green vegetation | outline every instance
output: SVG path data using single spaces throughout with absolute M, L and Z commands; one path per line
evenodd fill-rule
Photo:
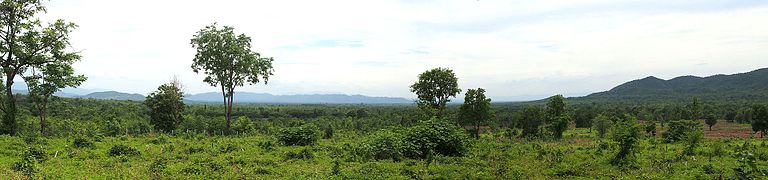
M 210 25 L 197 32 L 190 41 L 196 52 L 191 68 L 206 75 L 203 81 L 222 90 L 223 104 L 184 104 L 181 84 L 176 81 L 161 85 L 141 102 L 108 100 L 56 98 L 51 95 L 62 88 L 77 86 L 85 80 L 85 76 L 75 75 L 71 65 L 80 58 L 79 54 L 65 51 L 69 44 L 68 34 L 76 25 L 59 20 L 44 28 L 35 16 L 46 9 L 36 0 L 5 0 L 0 4 L 3 20 L 0 24 L 0 52 L 4 54 L 0 64 L 5 80 L 1 106 L 3 117 L 0 139 L 0 177 L 8 179 L 347 179 L 725 179 L 764 179 L 768 171 L 768 142 L 761 137 L 768 132 L 768 106 L 730 85 L 748 86 L 746 91 L 763 93 L 765 82 L 748 75 L 766 73 L 765 69 L 745 74 L 704 78 L 684 77 L 666 81 L 650 77 L 622 85 L 606 92 L 569 100 L 559 94 L 536 102 L 493 104 L 483 88 L 467 90 L 463 105 L 448 104 L 461 90 L 455 73 L 449 68 L 435 68 L 420 74 L 410 89 L 418 98 L 417 105 L 307 104 L 243 104 L 233 107 L 235 87 L 266 82 L 273 73 L 272 61 L 251 50 L 251 38 L 243 34 L 235 35 L 233 27 Z M 14 95 L 11 88 L 17 75 L 29 84 L 30 95 Z M 703 131 L 702 117 L 710 130 Z M 714 95 L 733 91 L 735 95 Z
M 251 38 L 244 34 L 236 35 L 233 27 L 225 26 L 221 29 L 215 23 L 197 32 L 191 40 L 191 44 L 196 50 L 196 54 L 193 60 L 192 68 L 195 73 L 203 72 L 206 76 L 203 81 L 215 87 L 220 86 L 222 93 L 225 107 L 226 131 L 229 133 L 231 126 L 235 88 L 244 85 L 244 83 L 257 84 L 262 81 L 266 84 L 268 82 L 269 76 L 273 74 L 272 62 L 274 58 L 268 57 L 263 57 L 258 53 L 251 50 Z

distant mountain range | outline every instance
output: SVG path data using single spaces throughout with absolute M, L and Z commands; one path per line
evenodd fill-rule
M 693 97 L 698 97 L 704 100 L 735 101 L 743 102 L 756 101 L 768 101 L 768 68 L 764 68 L 749 72 L 727 75 L 720 74 L 706 77 L 688 76 L 682 76 L 666 80 L 651 76 L 641 79 L 630 81 L 615 87 L 608 91 L 595 93 L 583 97 L 571 98 L 578 101 L 622 101 L 639 102 L 643 103 L 648 102 L 665 102 L 688 101 Z
M 359 95 L 329 94 L 290 95 L 275 95 L 263 93 L 235 92 L 234 103 L 306 103 L 315 104 L 319 103 L 340 104 L 358 104 L 362 103 L 367 104 L 396 104 L 413 103 L 413 101 L 404 98 L 384 97 L 374 97 Z M 197 102 L 218 102 L 223 101 L 222 94 L 211 92 L 209 93 L 205 93 L 189 95 L 185 96 L 185 100 Z
M 413 101 L 404 98 L 384 97 L 374 97 L 359 95 L 329 94 L 290 95 L 275 95 L 264 93 L 236 92 L 234 99 L 235 103 L 290 103 L 325 104 L 400 104 L 413 103 Z M 56 94 L 57 97 L 82 98 L 118 100 L 124 100 L 141 101 L 145 100 L 145 96 L 140 94 L 135 94 L 112 91 L 106 91 L 102 92 L 94 92 L 83 95 L 78 95 L 73 93 L 61 92 Z M 197 102 L 202 103 L 223 101 L 221 93 L 211 92 L 205 93 L 185 95 L 185 101 L 194 103 Z M 17 90 L 17 92 L 24 94 L 26 91 Z

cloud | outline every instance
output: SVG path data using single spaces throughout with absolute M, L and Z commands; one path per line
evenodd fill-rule
M 414 98 L 408 87 L 420 72 L 436 67 L 447 67 L 455 70 L 463 88 L 485 87 L 491 97 L 547 96 L 558 93 L 569 94 L 603 91 L 626 81 L 651 75 L 666 78 L 682 75 L 705 75 L 741 72 L 768 66 L 768 23 L 758 23 L 768 19 L 768 1 L 729 1 L 719 0 L 685 1 L 639 0 L 529 1 L 451 0 L 443 1 L 364 1 L 342 0 L 316 1 L 243 1 L 233 0 L 211 1 L 154 1 L 146 0 L 124 1 L 70 0 L 66 1 L 52 1 L 47 4 L 49 12 L 42 20 L 62 18 L 81 25 L 72 35 L 74 50 L 83 50 L 83 60 L 75 65 L 77 72 L 91 77 L 82 87 L 96 89 L 109 89 L 137 93 L 147 93 L 177 74 L 192 93 L 219 91 L 202 82 L 204 75 L 193 73 L 189 67 L 195 52 L 188 43 L 193 33 L 214 22 L 235 27 L 236 32 L 251 36 L 254 50 L 265 56 L 274 57 L 275 76 L 271 77 L 269 84 L 244 87 L 238 90 L 283 94 L 317 92 L 331 92 Z

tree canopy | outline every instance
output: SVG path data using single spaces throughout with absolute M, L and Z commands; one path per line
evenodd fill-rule
M 440 116 L 446 105 L 450 101 L 449 97 L 454 97 L 462 91 L 458 86 L 458 79 L 452 70 L 447 68 L 434 68 L 418 75 L 418 80 L 414 84 L 410 86 L 411 92 L 414 92 L 418 97 L 418 103 L 420 107 L 427 108 L 437 111 L 435 115 Z
M 29 88 L 37 95 L 44 95 L 55 91 L 61 87 L 77 85 L 85 79 L 81 76 L 71 76 L 71 63 L 79 59 L 77 52 L 68 52 L 69 43 L 69 33 L 78 26 L 60 19 L 52 22 L 45 26 L 35 17 L 40 13 L 46 12 L 46 8 L 42 4 L 40 0 L 4 0 L 0 5 L 0 62 L 2 70 L 3 88 L 4 94 L 2 98 L 3 124 L 2 133 L 14 135 L 17 131 L 16 115 L 17 107 L 12 87 L 15 77 L 27 75 L 29 69 L 37 69 L 41 72 L 49 74 L 47 83 L 41 82 L 46 80 L 42 75 L 37 78 L 27 78 L 33 87 Z M 29 77 L 36 77 L 35 72 Z
M 243 34 L 235 35 L 233 27 L 227 26 L 220 27 L 215 23 L 207 26 L 196 33 L 191 40 L 192 47 L 196 49 L 196 54 L 193 60 L 191 67 L 195 73 L 203 72 L 206 76 L 203 81 L 215 87 L 220 86 L 225 104 L 226 126 L 228 131 L 231 126 L 231 116 L 233 100 L 236 87 L 243 86 L 246 82 L 250 85 L 257 84 L 261 82 L 267 83 L 270 76 L 274 74 L 272 64 L 274 58 L 268 57 L 263 57 L 258 53 L 251 50 L 251 38 Z

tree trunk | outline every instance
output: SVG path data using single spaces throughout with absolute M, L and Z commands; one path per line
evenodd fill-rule
M 40 133 L 45 136 L 47 131 L 46 132 L 47 124 L 46 118 L 47 104 L 47 97 L 43 97 L 46 98 L 42 100 L 41 107 L 39 107 L 40 113 Z
M 3 133 L 13 136 L 16 134 L 17 125 L 15 117 L 16 117 L 16 109 L 15 98 L 12 91 L 13 80 L 14 74 L 12 73 L 6 73 L 6 92 L 4 112 L 3 119 L 3 123 L 5 128 Z
M 226 134 L 229 135 L 231 131 L 231 124 L 232 114 L 231 116 L 232 110 L 233 98 L 234 94 L 232 93 L 230 93 L 230 96 L 228 101 L 227 110 L 227 117 L 226 130 Z

